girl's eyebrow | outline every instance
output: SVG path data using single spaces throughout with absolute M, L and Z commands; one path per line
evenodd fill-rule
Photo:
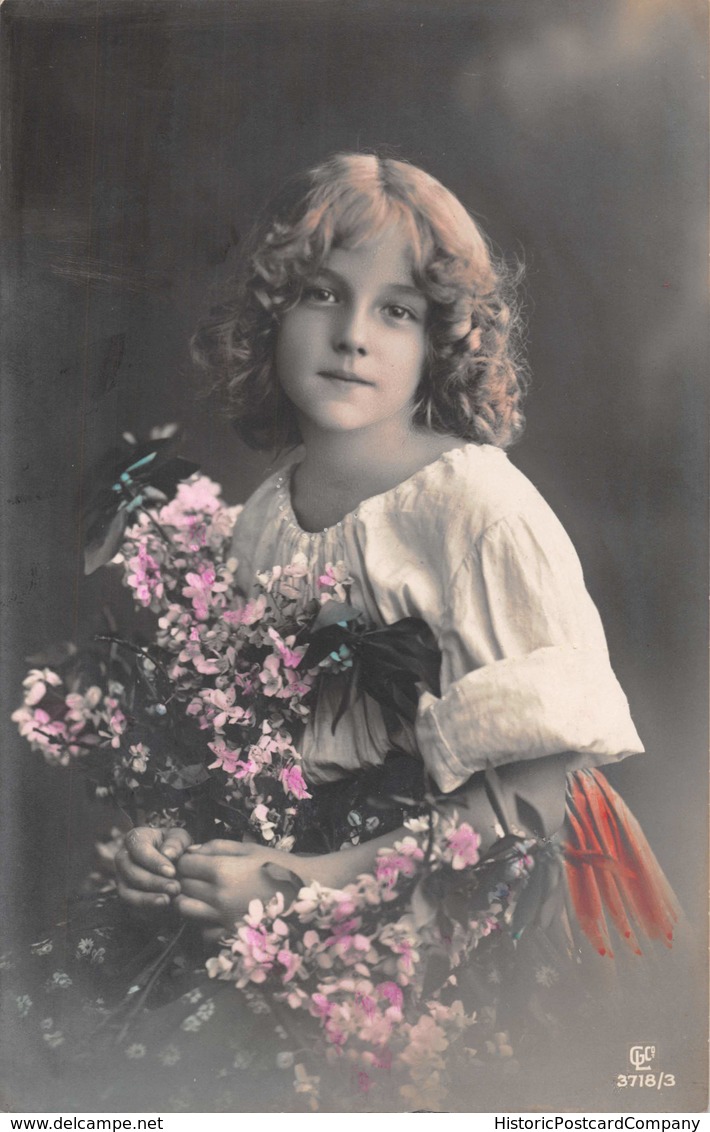
M 426 296 L 416 285 L 393 281 L 384 284 L 381 290 L 390 291 L 395 291 L 401 294 L 426 301 Z M 325 278 L 346 287 L 349 285 L 347 279 L 331 268 L 322 265 L 314 274 L 312 278 Z

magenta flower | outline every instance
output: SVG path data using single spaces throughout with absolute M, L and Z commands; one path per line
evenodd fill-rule
M 332 1005 L 326 996 L 321 993 L 317 992 L 311 995 L 309 1005 L 309 1013 L 316 1017 L 327 1019 L 331 1013 Z
M 218 767 L 222 769 L 227 773 L 231 775 L 236 775 L 238 766 L 246 767 L 246 763 L 241 763 L 241 749 L 233 750 L 226 746 L 225 742 L 217 741 L 208 743 L 208 747 L 212 750 L 216 757 L 214 762 L 209 765 L 209 770 Z M 247 772 L 243 770 L 242 775 Z
M 126 583 L 135 590 L 137 600 L 145 607 L 150 606 L 154 598 L 160 600 L 164 593 L 164 585 L 160 565 L 154 557 L 149 554 L 144 544 L 139 544 L 137 556 L 128 560 L 127 567 L 134 572 L 126 576 Z
M 283 768 L 279 776 L 284 787 L 287 791 L 299 800 L 311 797 L 299 766 L 293 765 Z
M 454 870 L 459 870 L 476 864 L 479 860 L 479 849 L 481 838 L 467 823 L 463 823 L 457 828 L 446 835 L 446 842 L 453 855 L 451 865 Z
M 283 977 L 284 984 L 290 981 L 302 967 L 303 961 L 301 957 L 287 949 L 281 949 L 278 953 L 277 958 L 279 963 L 284 966 L 286 974 Z
M 393 1006 L 398 1009 L 401 1009 L 403 1002 L 403 993 L 400 987 L 395 982 L 387 981 L 377 985 L 376 989 L 381 997 L 383 997 Z
M 303 647 L 296 651 L 289 647 L 289 643 L 293 643 L 294 638 L 290 636 L 286 642 L 273 627 L 269 627 L 268 634 L 274 643 L 283 663 L 285 668 L 296 668 L 300 664 L 304 651 Z

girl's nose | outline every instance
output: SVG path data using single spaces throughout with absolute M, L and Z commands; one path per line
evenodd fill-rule
M 367 352 L 367 337 L 366 318 L 364 312 L 352 308 L 343 310 L 342 316 L 335 328 L 335 347 L 338 353 L 343 353 L 364 356 Z

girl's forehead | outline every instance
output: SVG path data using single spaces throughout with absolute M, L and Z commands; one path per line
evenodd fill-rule
M 411 285 L 413 280 L 414 254 L 410 235 L 402 224 L 397 224 L 386 229 L 382 232 L 351 243 L 347 242 L 333 246 L 322 262 L 321 267 L 339 274 L 352 275 L 358 278 L 368 278 L 374 281 Z

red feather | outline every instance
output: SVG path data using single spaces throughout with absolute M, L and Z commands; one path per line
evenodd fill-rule
M 567 821 L 569 834 L 565 848 L 566 875 L 573 905 L 581 926 L 597 950 L 610 953 L 604 907 L 620 934 L 637 954 L 642 954 L 629 919 L 652 940 L 660 938 L 670 947 L 679 913 L 677 901 L 638 823 L 623 801 L 597 770 L 574 773 L 569 779 Z M 604 951 L 598 944 L 607 935 L 607 946 Z
M 620 864 L 617 855 L 611 850 L 608 841 L 604 839 L 604 829 L 594 820 L 598 813 L 588 792 L 578 791 L 575 799 L 578 812 L 582 818 L 581 825 L 587 836 L 587 843 L 593 851 L 595 861 L 600 858 L 604 863 L 601 867 L 595 866 L 595 873 L 603 904 L 610 916 L 621 938 L 625 940 L 634 952 L 640 955 L 641 950 L 628 918 L 619 885 L 623 888 L 628 874 Z
M 680 909 L 674 893 L 654 855 L 638 822 L 623 801 L 600 774 L 595 774 L 595 784 L 599 793 L 600 803 L 605 805 L 607 823 L 618 846 L 618 858 L 629 871 L 631 878 L 625 886 L 625 893 L 634 910 L 638 924 L 650 938 L 660 938 L 670 948 L 673 937 L 674 926 L 678 921 Z
M 584 853 L 578 851 L 574 856 L 566 855 L 565 865 L 567 882 L 576 916 L 583 930 L 599 954 L 613 956 L 595 868 L 586 861 Z M 584 839 L 579 821 L 568 805 L 567 820 L 578 846 L 584 845 Z

